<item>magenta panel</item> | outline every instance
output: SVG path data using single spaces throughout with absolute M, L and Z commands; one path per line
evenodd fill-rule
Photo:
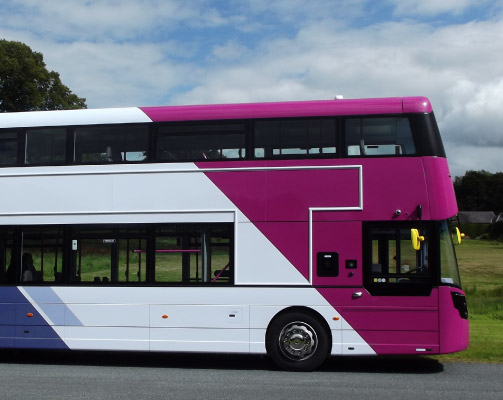
M 142 111 L 155 122 L 168 121 L 182 121 L 228 119 L 291 117 L 326 116 L 349 115 L 399 114 L 404 112 L 413 113 L 431 112 L 431 106 L 429 100 L 423 97 L 409 97 L 404 98 L 357 99 L 288 102 L 266 103 L 223 104 L 219 105 L 196 105 L 153 107 L 141 107 Z
M 309 208 L 328 207 L 359 207 L 359 169 L 353 168 L 351 169 L 279 170 L 267 170 L 266 175 L 266 220 L 271 221 L 307 221 L 309 216 Z
M 438 332 L 439 327 L 438 318 L 438 310 L 436 309 L 403 307 L 409 300 L 401 298 L 400 302 L 397 301 L 394 307 L 387 308 L 381 307 L 374 308 L 360 307 L 344 308 L 344 314 L 347 319 L 348 315 L 352 322 L 352 327 L 358 331 L 379 331 L 383 329 L 391 331 L 433 331 Z
M 250 221 L 264 221 L 266 218 L 266 171 L 264 170 L 265 162 L 241 162 L 197 163 L 197 166 L 202 169 L 212 168 L 208 171 L 205 171 L 206 176 L 227 196 Z M 229 169 L 228 171 L 219 168 Z M 220 169 L 216 171 L 213 169 Z
M 430 102 L 427 98 L 423 97 L 404 97 L 403 100 L 403 113 L 419 113 L 421 112 L 426 113 L 431 113 L 433 110 Z
M 427 190 L 430 195 L 430 200 L 429 204 L 430 212 L 429 218 L 436 220 L 440 220 L 449 218 L 457 214 L 458 210 L 452 179 L 447 162 L 446 158 L 428 157 L 422 158 L 427 185 Z
M 364 214 L 362 220 L 417 220 L 416 208 L 420 203 L 423 207 L 423 219 L 429 219 L 428 198 L 426 190 L 426 185 L 421 158 L 409 158 L 401 160 L 393 158 L 362 160 L 363 170 Z M 396 210 L 401 210 L 400 215 L 396 215 Z
M 440 353 L 451 353 L 467 349 L 469 344 L 469 320 L 461 318 L 458 310 L 454 307 L 451 292 L 458 292 L 464 295 L 464 294 L 461 290 L 450 287 L 439 287 L 440 321 L 440 330 L 441 334 L 440 341 Z
M 417 353 L 415 349 L 425 347 L 432 349 L 432 353 L 438 352 L 439 344 L 439 331 L 438 290 L 434 288 L 430 296 L 372 296 L 363 288 L 337 288 L 336 290 L 328 288 L 318 288 L 318 290 L 329 302 L 378 354 L 408 354 Z M 362 292 L 362 296 L 357 298 L 352 297 L 354 292 Z
M 200 162 L 196 164 L 236 205 L 252 221 L 307 221 L 309 207 L 357 207 L 359 203 L 359 169 L 355 167 L 361 165 L 363 184 L 363 211 L 316 212 L 313 216 L 315 221 L 354 220 L 392 220 L 401 221 L 418 219 L 416 208 L 421 203 L 423 211 L 423 219 L 444 219 L 456 214 L 457 210 L 452 183 L 449 177 L 446 159 L 433 157 L 406 157 L 400 158 L 301 160 L 221 162 Z M 330 167 L 325 169 L 310 170 L 312 167 Z M 400 216 L 395 214 L 395 210 L 401 210 Z M 427 184 L 426 179 L 431 179 L 431 183 Z M 346 169 L 334 167 L 351 167 Z M 435 197 L 440 200 L 432 202 Z
M 342 222 L 314 222 L 312 228 L 312 240 L 313 252 L 312 256 L 313 274 L 313 285 L 362 286 L 362 225 L 360 221 L 344 221 Z M 339 275 L 336 277 L 318 277 L 316 273 L 317 267 L 317 252 L 337 252 L 339 255 Z M 346 260 L 352 260 L 356 261 L 356 269 L 346 269 Z M 336 219 L 338 212 L 333 212 Z M 348 242 L 348 237 L 353 238 Z
M 371 310 L 383 307 L 390 310 L 408 310 L 433 311 L 438 309 L 438 289 L 434 288 L 429 296 L 371 296 L 364 288 L 343 288 L 336 290 L 328 288 L 318 288 L 319 292 L 327 299 L 331 305 L 335 307 L 344 315 L 347 311 L 367 309 Z M 362 292 L 362 296 L 356 299 L 352 296 L 354 292 Z M 358 323 L 358 316 L 362 314 L 356 314 L 354 323 Z
M 423 205 L 423 219 L 443 219 L 456 214 L 454 193 L 450 179 L 444 177 L 447 166 L 445 159 L 411 157 L 409 158 L 351 159 L 231 162 L 201 162 L 197 164 L 206 174 L 234 203 L 252 221 L 307 221 L 309 208 L 318 207 L 357 207 L 359 203 L 359 187 L 358 168 L 342 169 L 335 168 L 311 170 L 306 168 L 361 165 L 363 182 L 363 211 L 316 212 L 313 216 L 315 221 L 354 220 L 417 220 L 416 208 L 419 204 Z M 428 195 L 427 188 L 441 200 L 431 204 L 435 211 L 434 215 L 429 212 L 432 197 Z M 427 187 L 426 174 L 432 177 L 433 183 Z M 439 169 L 441 178 L 433 179 Z M 394 214 L 397 209 L 402 211 L 400 215 Z
M 439 354 L 438 336 L 438 332 L 418 331 L 386 331 L 373 331 L 359 332 L 378 355 L 409 354 Z M 427 351 L 421 351 L 417 349 L 427 349 Z
M 336 167 L 345 163 L 338 160 L 303 160 L 305 161 L 257 162 L 241 162 L 195 163 L 208 177 L 252 222 L 265 221 L 308 221 L 310 207 L 359 207 L 359 168 L 353 167 L 348 169 Z

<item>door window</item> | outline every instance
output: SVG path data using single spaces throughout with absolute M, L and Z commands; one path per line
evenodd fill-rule
M 430 292 L 432 281 L 432 274 L 430 266 L 430 230 L 423 227 L 420 234 L 425 238 L 421 245 L 420 250 L 414 250 L 411 241 L 411 226 L 381 226 L 379 227 L 369 227 L 367 231 L 366 248 L 366 285 L 373 294 L 384 294 L 388 295 L 409 293 L 414 295 L 418 292 Z

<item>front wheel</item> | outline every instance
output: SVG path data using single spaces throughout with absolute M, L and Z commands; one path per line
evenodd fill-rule
M 267 332 L 266 339 L 267 349 L 268 353 L 276 364 L 282 368 L 293 371 L 309 371 L 315 369 L 321 365 L 327 357 L 330 349 L 330 336 L 323 324 L 316 318 L 306 313 L 298 312 L 290 312 L 278 316 L 273 321 Z

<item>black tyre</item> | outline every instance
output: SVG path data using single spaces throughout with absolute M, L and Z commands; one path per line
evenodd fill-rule
M 284 369 L 292 371 L 310 371 L 315 369 L 323 363 L 329 354 L 330 346 L 330 335 L 323 323 L 316 318 L 304 312 L 289 312 L 280 315 L 275 318 L 270 325 L 266 335 L 266 339 L 267 351 L 269 355 L 278 366 Z

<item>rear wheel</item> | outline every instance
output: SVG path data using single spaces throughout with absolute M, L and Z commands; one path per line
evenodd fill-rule
M 268 353 L 276 364 L 282 368 L 294 371 L 310 371 L 320 366 L 327 357 L 330 349 L 329 334 L 326 327 L 316 318 L 307 313 L 299 312 L 290 312 L 278 316 L 272 322 L 267 332 L 266 340 Z

